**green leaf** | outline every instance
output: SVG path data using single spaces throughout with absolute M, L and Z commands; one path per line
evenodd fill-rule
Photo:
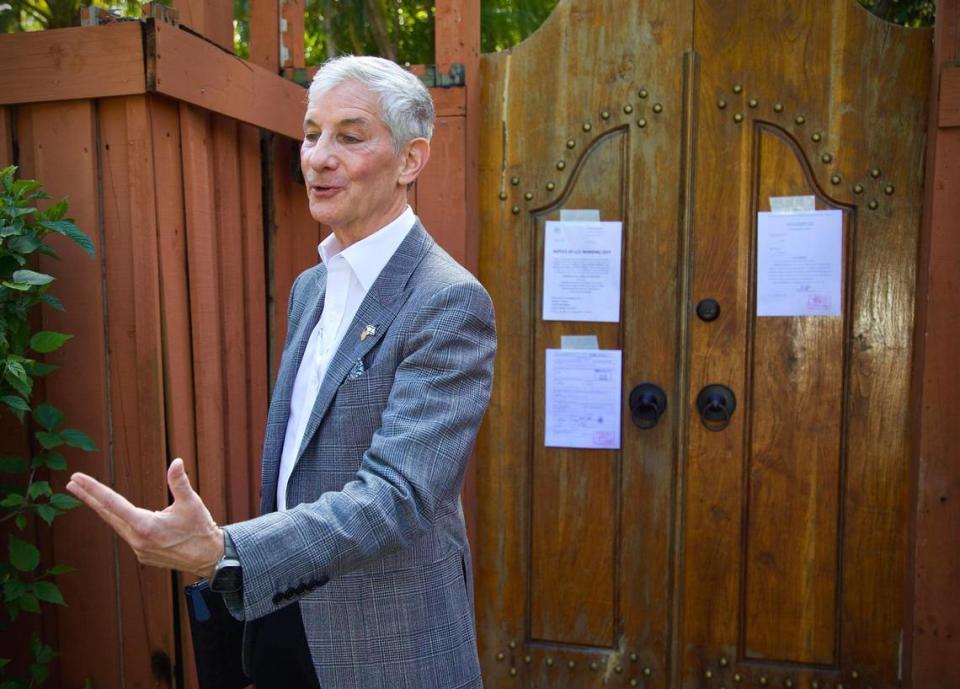
M 21 597 L 19 601 L 21 609 L 28 612 L 39 613 L 40 609 L 39 602 L 33 594 L 27 593 Z
M 10 534 L 8 547 L 9 555 L 9 560 L 12 566 L 20 571 L 26 572 L 30 572 L 36 569 L 39 564 L 40 553 L 38 549 L 31 543 L 18 539 Z
M 29 404 L 23 399 L 21 397 L 9 395 L 0 396 L 0 401 L 11 409 L 23 412 L 30 410 Z
M 39 581 L 34 583 L 32 588 L 35 596 L 41 601 L 54 604 L 62 605 L 66 605 L 61 592 L 57 585 L 52 582 L 46 581 Z
M 48 294 L 44 294 L 39 297 L 39 301 L 46 304 L 59 311 L 64 311 L 65 309 L 63 304 L 60 299 L 52 295 Z
M 60 446 L 64 444 L 64 440 L 60 434 L 46 431 L 39 431 L 34 434 L 38 440 L 45 449 L 52 449 Z
M 51 525 L 56 516 L 61 513 L 57 509 L 49 505 L 43 504 L 37 504 L 32 507 L 36 513 L 43 521 L 49 525 Z
M 15 282 L 38 286 L 50 284 L 55 278 L 49 275 L 30 270 L 20 270 L 13 273 L 12 277 Z
M 32 413 L 33 418 L 44 428 L 49 431 L 55 431 L 58 426 L 64 421 L 64 415 L 58 409 L 47 403 L 42 403 L 35 408 Z
M 22 506 L 26 501 L 25 496 L 15 493 L 10 493 L 0 500 L 0 506 L 5 508 Z
M 20 457 L 8 455 L 0 456 L 0 473 L 21 473 L 27 471 L 27 463 L 25 459 Z
M 37 212 L 37 208 L 28 206 L 24 207 L 18 207 L 10 208 L 8 211 L 9 216 L 13 218 L 17 218 Z
M 39 497 L 44 496 L 48 496 L 52 494 L 52 490 L 48 481 L 33 481 L 29 487 L 27 493 L 30 498 L 35 500 Z
M 45 682 L 49 674 L 49 669 L 48 665 L 39 663 L 30 664 L 31 673 L 33 680 L 39 685 Z
M 38 635 L 34 633 L 31 645 L 31 649 L 34 655 L 35 660 L 40 663 L 49 663 L 53 658 L 55 654 L 53 650 L 49 645 L 42 643 Z
M 50 504 L 60 510 L 69 510 L 81 504 L 79 500 L 69 495 L 60 493 L 54 493 L 49 499 Z
M 32 388 L 32 381 L 28 376 L 22 362 L 8 360 L 6 364 L 6 369 L 4 373 L 4 379 L 18 392 L 25 398 L 29 398 Z
M 46 210 L 45 214 L 47 221 L 56 221 L 61 219 L 67 210 L 68 198 L 64 198 L 49 205 Z
M 29 365 L 29 374 L 35 377 L 42 377 L 59 369 L 60 367 L 56 365 L 49 364 L 42 362 L 33 361 Z
M 40 331 L 33 335 L 30 340 L 30 348 L 34 351 L 41 353 L 48 353 L 57 350 L 73 336 L 52 331 Z
M 54 221 L 41 221 L 39 225 L 69 238 L 79 245 L 82 249 L 92 257 L 95 255 L 95 250 L 92 240 L 72 222 L 68 220 L 58 220 Z
M 67 445 L 87 451 L 95 451 L 97 448 L 91 439 L 83 432 L 75 429 L 65 429 L 59 433 L 63 440 Z
M 11 662 L 11 659 L 4 658 L 0 658 L 0 669 L 4 668 L 7 665 Z
M 67 468 L 66 460 L 63 454 L 55 451 L 40 454 L 40 458 L 45 465 L 50 469 L 55 470 L 63 470 Z
M 20 283 L 7 281 L 5 280 L 1 284 L 7 288 L 23 292 L 27 292 L 31 290 L 31 285 L 26 283 Z
M 51 576 L 58 576 L 76 571 L 76 568 L 68 565 L 54 565 L 47 570 L 47 574 Z
M 40 240 L 36 235 L 30 234 L 24 234 L 13 238 L 6 244 L 9 251 L 21 254 L 30 254 L 38 250 L 42 244 Z
M 27 585 L 18 579 L 10 579 L 4 583 L 3 592 L 5 602 L 11 602 L 17 599 L 27 591 Z

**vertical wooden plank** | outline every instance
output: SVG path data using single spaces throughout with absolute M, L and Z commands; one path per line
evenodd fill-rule
M 177 0 L 171 4 L 179 11 L 179 19 L 181 23 L 233 53 L 233 7 L 232 0 Z
M 0 109 L 0 168 L 4 168 L 13 163 L 13 141 L 11 107 L 3 105 Z
M 46 359 L 64 369 L 46 378 L 46 400 L 64 412 L 68 425 L 85 431 L 99 448 L 93 453 L 66 451 L 70 469 L 84 471 L 112 484 L 115 477 L 109 430 L 110 405 L 105 334 L 105 309 L 101 270 L 104 258 L 98 198 L 94 103 L 81 100 L 35 105 L 17 109 L 22 175 L 39 179 L 53 197 L 70 196 L 69 216 L 92 238 L 98 254 L 95 261 L 70 242 L 55 237 L 51 242 L 63 260 L 41 259 L 39 268 L 58 276 L 52 292 L 62 298 L 67 311 L 46 310 L 42 317 L 44 329 L 76 334 L 69 344 Z M 53 555 L 55 562 L 74 566 L 79 571 L 61 578 L 59 584 L 69 606 L 58 611 L 60 686 L 81 686 L 88 677 L 95 686 L 123 687 L 116 568 L 116 538 L 91 510 L 77 509 L 59 520 L 53 533 Z M 63 477 L 56 477 L 54 489 L 63 490 Z
M 286 315 L 290 290 L 297 275 L 318 262 L 317 246 L 321 236 L 318 225 L 310 216 L 304 185 L 293 177 L 298 161 L 298 142 L 277 135 L 274 139 L 274 158 L 272 186 L 275 206 L 271 238 L 272 249 L 271 254 L 272 270 L 269 297 L 271 332 L 271 382 L 279 365 L 279 360 L 286 334 Z
M 163 357 L 165 400 L 166 436 L 169 457 L 182 457 L 192 480 L 197 475 L 196 439 L 192 347 L 186 249 L 185 224 L 180 146 L 179 109 L 176 102 L 165 98 L 150 98 L 156 192 L 157 236 L 163 334 Z M 181 660 L 185 686 L 189 689 L 198 687 L 189 625 L 181 624 L 180 634 Z M 177 575 L 177 597 L 181 620 L 187 620 L 185 605 L 179 589 L 193 578 L 189 576 Z
M 938 119 L 939 83 L 946 66 L 960 54 L 960 0 L 940 0 L 937 5 L 925 189 L 924 221 L 921 229 L 913 378 L 913 476 L 910 551 L 904 656 L 905 685 L 914 689 L 945 689 L 960 686 L 960 664 L 956 660 L 960 647 L 960 599 L 956 594 L 956 583 L 960 578 L 960 556 L 956 547 L 956 536 L 960 531 L 960 456 L 952 431 L 960 412 L 960 374 L 955 363 L 960 359 L 956 315 L 960 309 L 960 289 L 956 280 L 960 272 L 960 243 L 957 239 L 956 222 L 960 209 L 960 127 L 946 127 Z
M 197 435 L 197 469 L 195 486 L 218 523 L 224 523 L 227 516 L 225 476 L 226 443 L 224 421 L 225 406 L 222 356 L 220 266 L 214 201 L 210 192 L 215 186 L 212 171 L 209 115 L 196 107 L 180 103 L 181 142 L 186 228 L 187 264 L 190 293 L 191 339 L 194 363 L 194 398 Z
M 249 465 L 245 458 L 248 450 L 247 431 L 250 422 L 247 417 L 246 378 L 248 367 L 245 332 L 243 237 L 237 130 L 236 121 L 217 115 L 211 115 L 213 180 L 216 209 L 215 229 L 220 279 L 220 319 L 222 330 L 225 405 L 224 409 L 225 455 L 232 459 L 224 464 L 227 505 L 226 519 L 231 522 L 249 517 L 248 502 Z
M 147 101 L 142 95 L 101 100 L 99 104 L 99 139 L 103 192 L 102 212 L 111 406 L 110 423 L 115 466 L 114 487 L 136 505 L 158 510 L 167 506 L 165 417 L 162 372 L 161 327 L 153 155 Z M 119 594 L 121 607 L 123 680 L 130 686 L 172 686 L 172 666 L 174 654 L 171 578 L 167 571 L 140 565 L 130 549 L 122 544 L 118 553 Z
M 269 363 L 268 356 L 266 300 L 267 296 L 265 268 L 265 240 L 262 203 L 260 140 L 259 130 L 251 126 L 239 125 L 238 132 L 240 191 L 244 281 L 243 303 L 245 308 L 247 367 L 246 391 L 248 426 L 247 432 L 248 440 L 247 461 L 249 468 L 249 515 L 257 515 L 259 508 L 261 455 L 268 401 Z
M 461 117 L 445 117 L 437 119 L 431 144 L 431 159 L 419 178 L 417 186 L 417 212 L 425 227 L 443 248 L 461 264 L 465 264 L 467 256 L 467 212 L 465 195 L 466 171 L 463 165 L 465 153 L 465 120 Z
M 249 36 L 249 61 L 274 72 L 279 72 L 280 63 L 279 0 L 255 0 L 250 3 Z
M 280 0 L 280 11 L 282 19 L 286 21 L 286 29 L 280 33 L 281 40 L 282 62 L 281 66 L 285 68 L 301 68 L 305 66 L 305 47 L 304 32 L 305 28 L 304 11 L 304 0 Z

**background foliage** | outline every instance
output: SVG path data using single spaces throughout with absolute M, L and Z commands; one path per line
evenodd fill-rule
M 329 57 L 346 53 L 379 55 L 410 64 L 429 64 L 433 62 L 433 0 L 306 0 L 306 20 L 305 41 L 307 65 L 319 64 Z M 0 0 L 0 32 L 62 27 L 79 24 L 79 7 L 92 5 L 112 9 L 126 16 L 139 16 L 141 3 L 134 0 Z M 481 49 L 485 52 L 501 51 L 517 44 L 539 28 L 558 0 L 481 0 Z M 935 16 L 935 0 L 858 0 L 860 4 L 884 19 L 908 27 L 931 26 Z M 248 38 L 249 0 L 234 0 L 235 41 L 238 54 L 248 56 Z
M 55 276 L 36 271 L 38 255 L 57 257 L 55 250 L 44 241 L 50 235 L 61 235 L 73 241 L 93 256 L 93 242 L 66 217 L 67 200 L 46 204 L 50 198 L 36 181 L 15 179 L 16 167 L 0 169 L 0 416 L 13 416 L 32 431 L 31 456 L 0 455 L 0 528 L 6 547 L 0 553 L 0 580 L 4 612 L 0 614 L 0 630 L 16 624 L 22 614 L 40 613 L 42 604 L 66 605 L 55 578 L 72 571 L 68 565 L 44 563 L 35 541 L 40 524 L 50 526 L 57 517 L 80 503 L 72 497 L 52 489 L 51 476 L 68 468 L 62 448 L 71 447 L 87 451 L 96 449 L 87 434 L 65 426 L 64 414 L 48 403 L 35 403 L 38 380 L 58 368 L 42 361 L 43 355 L 61 348 L 72 335 L 35 329 L 40 304 L 62 311 L 63 303 L 49 292 Z M 45 682 L 55 651 L 35 635 L 32 639 L 29 668 L 12 668 L 10 658 L 0 657 L 0 689 L 26 689 Z

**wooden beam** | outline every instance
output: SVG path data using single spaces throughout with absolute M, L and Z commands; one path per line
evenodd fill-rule
M 142 93 L 145 89 L 143 48 L 139 21 L 99 26 L 81 27 L 35 32 L 0 34 L 0 105 L 94 98 Z
M 297 139 L 302 138 L 302 121 L 307 94 L 303 88 L 265 69 L 249 63 L 181 29 L 148 19 L 144 24 L 148 49 L 147 89 L 228 117 Z
M 960 453 L 952 431 L 960 412 L 960 341 L 956 315 L 960 310 L 960 238 L 955 219 L 960 215 L 960 122 L 957 117 L 957 68 L 949 65 L 960 53 L 960 0 L 940 0 L 937 4 L 924 211 L 918 268 L 912 404 L 913 420 L 913 465 L 911 526 L 904 641 L 904 686 L 913 689 L 950 689 L 960 686 L 960 633 L 960 598 L 956 594 L 956 582 L 960 580 L 960 552 L 955 545 L 960 528 Z
M 249 37 L 249 61 L 274 73 L 279 73 L 280 67 L 280 59 L 279 0 L 250 0 Z
M 232 0 L 176 0 L 172 4 L 179 13 L 179 22 L 212 41 L 228 51 L 233 52 L 233 5 Z
M 281 67 L 296 69 L 305 67 L 305 40 L 304 33 L 305 29 L 304 4 L 303 0 L 280 0 L 280 14 L 285 23 L 285 27 L 280 33 L 281 47 L 283 54 Z

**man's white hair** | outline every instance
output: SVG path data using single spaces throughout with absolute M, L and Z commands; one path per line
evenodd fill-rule
M 357 82 L 369 88 L 378 99 L 381 118 L 391 134 L 395 149 L 398 154 L 406 143 L 416 138 L 431 139 L 435 115 L 434 105 L 430 94 L 419 78 L 390 60 L 377 57 L 348 55 L 333 58 L 324 63 L 315 75 L 309 88 L 308 98 L 311 103 L 333 88 L 345 82 Z

